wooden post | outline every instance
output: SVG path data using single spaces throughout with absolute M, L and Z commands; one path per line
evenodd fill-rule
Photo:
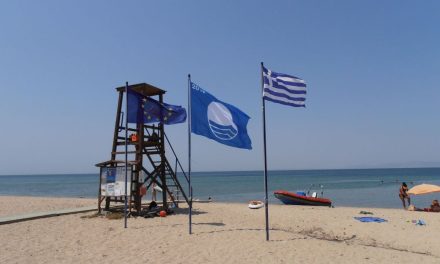
M 160 175 L 162 184 L 162 197 L 164 210 L 168 210 L 167 199 L 167 187 L 165 171 L 165 159 L 166 161 L 165 152 L 165 141 L 164 130 L 164 126 L 163 122 L 160 122 L 158 126 L 159 127 L 160 135 L 160 150 L 161 162 L 160 167 L 161 167 L 160 171 Z M 159 94 L 159 101 L 162 105 L 163 101 L 163 94 Z
M 112 149 L 111 160 L 115 160 L 116 156 L 115 151 L 116 153 L 117 148 L 117 144 L 119 128 L 120 122 L 123 97 L 123 91 L 120 91 L 119 94 L 117 110 L 116 117 L 115 125 L 114 129 L 114 133 Z M 127 113 L 125 113 L 125 118 L 127 118 Z
M 114 130 L 114 135 L 112 149 L 111 160 L 115 160 L 116 159 L 116 155 L 118 136 L 119 129 L 121 118 L 122 103 L 123 99 L 123 95 L 124 91 L 120 91 L 119 93 L 117 110 L 116 114 L 116 118 Z M 106 197 L 105 206 L 105 210 L 109 210 L 110 204 L 110 197 Z M 126 112 L 125 115 L 127 114 Z
M 102 195 L 101 190 L 102 178 L 101 174 L 102 176 L 102 167 L 100 167 L 99 179 L 98 194 L 98 214 L 102 213 L 101 212 L 101 197 Z
M 140 191 L 141 184 L 139 182 L 140 174 L 142 170 L 143 162 L 143 157 L 144 135 L 144 125 L 143 123 L 139 123 L 138 125 L 137 123 L 137 138 L 138 142 L 136 142 L 136 152 L 135 159 L 137 163 L 136 162 L 133 178 L 132 184 L 134 185 L 134 190 L 133 195 L 132 193 L 135 203 L 135 208 L 137 212 L 141 212 L 141 199 L 142 199 Z

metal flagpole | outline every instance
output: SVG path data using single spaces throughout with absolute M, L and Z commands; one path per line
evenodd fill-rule
M 188 74 L 188 124 L 188 174 L 189 194 L 189 200 L 190 198 L 189 205 L 189 234 L 192 234 L 192 201 L 193 197 L 192 196 L 191 175 L 191 76 L 192 75 Z
M 127 208 L 128 204 L 127 199 L 128 199 L 127 195 L 128 167 L 128 144 L 127 140 L 128 136 L 128 82 L 126 82 L 126 90 L 125 88 L 126 95 L 125 93 L 126 99 L 126 106 L 125 131 L 125 195 L 124 214 L 124 228 L 127 228 Z
M 265 211 L 266 233 L 266 241 L 270 240 L 269 239 L 269 226 L 268 207 L 268 192 L 267 171 L 267 163 L 266 142 L 266 131 L 265 110 L 265 102 L 263 94 L 264 94 L 264 90 L 263 69 L 263 62 L 261 62 L 261 86 L 262 106 L 263 128 L 263 134 L 264 156 L 264 177 L 265 199 Z

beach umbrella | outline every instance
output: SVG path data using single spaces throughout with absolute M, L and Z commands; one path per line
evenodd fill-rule
M 410 189 L 407 193 L 413 195 L 429 194 L 431 193 L 440 192 L 440 186 L 429 184 L 419 184 L 421 185 L 417 185 Z

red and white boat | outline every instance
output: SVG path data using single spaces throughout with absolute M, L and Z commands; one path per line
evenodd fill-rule
M 316 197 L 308 196 L 301 194 L 294 193 L 282 190 L 279 190 L 274 192 L 275 197 L 285 204 L 294 205 L 298 205 L 319 206 L 328 206 L 330 207 L 332 203 L 330 199 L 324 198 L 320 198 Z

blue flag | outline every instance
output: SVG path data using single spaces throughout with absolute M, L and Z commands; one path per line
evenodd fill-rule
M 223 144 L 234 147 L 248 149 L 252 149 L 251 141 L 247 133 L 247 124 L 250 117 L 234 106 L 223 102 L 219 100 L 195 84 L 191 82 L 191 132 L 211 139 Z
M 128 108 L 127 121 L 130 123 L 151 123 L 160 122 L 169 125 L 173 124 L 182 123 L 186 121 L 187 114 L 185 108 L 178 106 L 158 102 L 158 101 L 148 97 L 146 97 L 128 88 Z

